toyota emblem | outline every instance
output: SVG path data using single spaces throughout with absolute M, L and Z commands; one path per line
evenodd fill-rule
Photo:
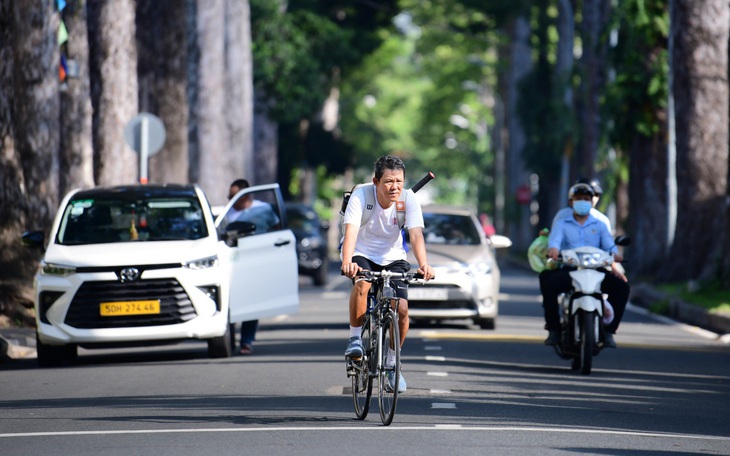
M 124 283 L 125 282 L 131 282 L 137 280 L 140 276 L 140 272 L 137 268 L 129 267 L 130 268 L 125 268 L 121 270 L 119 274 L 120 282 Z

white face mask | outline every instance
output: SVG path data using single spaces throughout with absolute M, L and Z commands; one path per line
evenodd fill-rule
M 576 214 L 580 216 L 588 215 L 592 207 L 592 203 L 589 201 L 577 200 L 573 202 L 573 209 Z

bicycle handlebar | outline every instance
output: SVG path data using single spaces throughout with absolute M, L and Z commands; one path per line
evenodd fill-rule
M 394 272 L 385 270 L 381 271 L 374 271 L 363 269 L 357 273 L 355 277 L 360 277 L 366 280 L 372 281 L 373 279 L 382 278 L 400 279 L 406 281 L 418 279 L 424 279 L 424 275 L 420 273 L 402 272 Z M 339 271 L 341 275 L 345 274 L 341 271 Z

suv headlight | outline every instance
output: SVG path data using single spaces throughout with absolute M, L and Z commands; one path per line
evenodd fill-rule
M 46 275 L 59 276 L 63 277 L 71 275 L 76 272 L 76 268 L 74 267 L 56 264 L 51 263 L 47 263 L 43 260 L 40 265 L 40 270 L 41 274 Z
M 189 269 L 198 270 L 205 269 L 218 266 L 219 261 L 217 255 L 184 263 L 183 266 Z

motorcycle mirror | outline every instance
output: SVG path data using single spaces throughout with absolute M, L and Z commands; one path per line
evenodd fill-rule
M 615 244 L 618 245 L 623 246 L 627 246 L 631 244 L 631 240 L 629 236 L 620 235 L 615 238 Z

